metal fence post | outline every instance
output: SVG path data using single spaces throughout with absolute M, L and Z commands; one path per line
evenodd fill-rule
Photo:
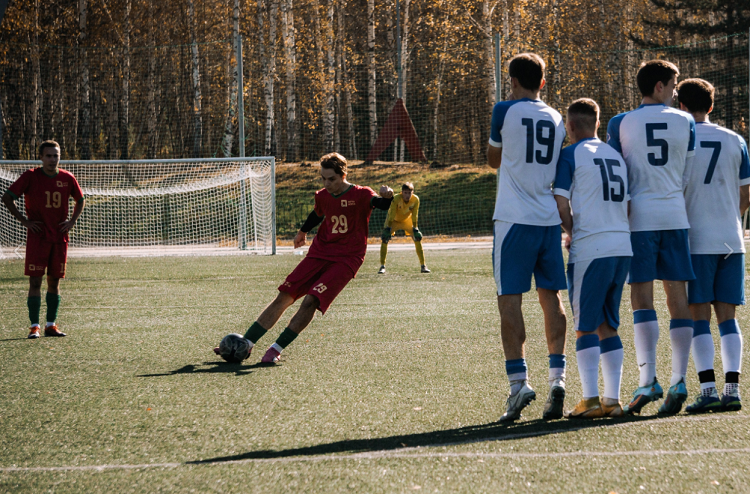
M 496 33 L 494 36 L 495 62 L 495 101 L 498 102 L 502 100 L 501 58 L 501 53 L 500 34 Z

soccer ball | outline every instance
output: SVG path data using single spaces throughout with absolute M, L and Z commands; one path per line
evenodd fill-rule
M 235 363 L 241 362 L 250 356 L 251 347 L 250 342 L 241 335 L 236 333 L 232 333 L 225 336 L 220 343 L 219 348 L 219 353 L 222 358 L 228 362 Z

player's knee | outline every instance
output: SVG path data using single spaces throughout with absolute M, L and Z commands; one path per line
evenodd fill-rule
M 301 305 L 301 309 L 313 310 L 317 309 L 320 305 L 320 301 L 317 297 L 310 295 L 306 295 Z
M 33 277 L 29 277 L 29 284 L 32 289 L 40 289 L 42 285 L 43 279 L 43 277 L 37 277 L 31 276 Z
M 60 284 L 61 278 L 54 277 L 52 276 L 48 276 L 47 279 L 47 283 L 48 289 L 54 290 L 58 289 Z

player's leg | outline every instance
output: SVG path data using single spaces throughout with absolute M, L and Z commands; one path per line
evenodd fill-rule
M 548 375 L 549 391 L 548 398 L 544 406 L 543 419 L 548 420 L 562 418 L 565 393 L 565 370 L 566 365 L 565 350 L 566 328 L 566 317 L 560 291 L 567 288 L 561 242 L 560 230 L 558 226 L 550 227 L 537 227 L 543 240 L 539 250 L 534 272 L 534 277 L 536 284 L 539 301 L 544 314 L 545 332 L 549 355 L 549 371 Z
M 421 269 L 421 273 L 429 273 L 431 272 L 426 266 L 424 253 L 421 241 L 422 236 L 420 231 L 416 236 L 411 221 L 409 220 L 405 225 L 404 230 L 406 235 L 412 237 L 415 245 L 416 254 L 417 254 Z
M 44 332 L 45 336 L 58 337 L 66 336 L 66 333 L 61 332 L 56 325 L 56 321 L 61 301 L 60 286 L 61 278 L 48 274 L 47 279 L 47 292 L 45 297 L 46 305 L 46 323 Z
M 317 309 L 324 314 L 338 294 L 342 291 L 355 274 L 348 265 L 339 262 L 327 261 L 326 267 L 322 270 L 305 297 L 300 307 L 274 344 L 268 350 L 260 362 L 269 364 L 277 362 L 282 351 L 295 340 L 298 335 L 307 327 L 312 320 Z
M 693 336 L 691 346 L 694 363 L 699 379 L 701 391 L 694 402 L 686 407 L 686 413 L 701 413 L 721 409 L 721 403 L 716 388 L 714 366 L 715 349 L 710 329 L 711 311 L 711 301 L 715 300 L 714 281 L 720 255 L 692 255 L 692 265 L 697 278 L 688 282 L 688 297 L 689 309 L 694 322 Z
M 723 366 L 726 380 L 722 399 L 723 409 L 728 410 L 741 410 L 741 404 L 739 390 L 739 378 L 741 370 L 742 351 L 743 341 L 739 324 L 735 316 L 736 306 L 745 304 L 744 288 L 745 268 L 744 254 L 733 254 L 728 257 L 720 259 L 715 288 L 716 292 L 716 300 L 714 307 L 719 325 L 719 329 L 721 337 L 721 350 Z
M 380 267 L 377 274 L 385 274 L 386 270 L 385 266 L 386 262 L 387 254 L 388 242 L 384 240 L 381 242 L 380 253 Z
M 41 295 L 41 288 L 43 280 L 43 276 L 29 276 L 29 289 L 27 299 L 27 305 L 29 317 L 31 325 L 28 336 L 29 340 L 41 337 L 40 329 Z
M 506 403 L 507 408 L 500 421 L 512 421 L 518 419 L 523 408 L 536 398 L 536 394 L 528 384 L 527 364 L 524 357 L 525 329 L 521 307 L 523 294 L 531 289 L 531 278 L 536 260 L 536 251 L 540 242 L 537 238 L 530 237 L 525 226 L 496 221 L 494 227 L 493 271 L 497 287 L 497 299 L 501 322 L 501 336 L 505 357 L 505 364 L 510 386 L 510 393 Z
M 668 414 L 674 414 L 678 413 L 687 397 L 685 382 L 694 328 L 692 316 L 689 309 L 687 293 L 687 281 L 695 279 L 690 253 L 687 230 L 669 230 L 661 232 L 660 243 L 657 265 L 657 278 L 662 280 L 667 300 L 667 304 L 670 314 L 670 337 L 672 352 L 672 376 L 670 382 L 670 387 L 666 395 L 664 403 L 659 407 L 659 413 Z

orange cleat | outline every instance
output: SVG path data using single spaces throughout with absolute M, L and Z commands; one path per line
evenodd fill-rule
M 66 336 L 66 333 L 61 332 L 56 325 L 52 325 L 45 328 L 44 332 L 46 337 L 62 337 Z
M 29 339 L 33 339 L 40 338 L 41 334 L 40 333 L 40 327 L 38 326 L 32 326 L 27 337 Z

